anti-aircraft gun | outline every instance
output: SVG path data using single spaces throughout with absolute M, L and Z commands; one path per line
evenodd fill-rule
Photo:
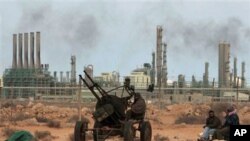
M 86 141 L 86 132 L 92 131 L 94 141 L 103 141 L 111 136 L 116 136 L 118 135 L 124 138 L 124 141 L 133 141 L 136 137 L 136 131 L 140 131 L 140 141 L 151 141 L 152 131 L 151 127 L 150 122 L 141 117 L 141 119 L 131 120 L 126 118 L 126 112 L 129 106 L 129 102 L 135 93 L 134 87 L 130 85 L 130 79 L 126 78 L 123 86 L 120 86 L 108 91 L 106 91 L 96 83 L 92 79 L 87 73 L 88 72 L 84 71 L 85 75 L 88 79 L 84 79 L 80 74 L 79 77 L 95 97 L 97 101 L 93 115 L 95 121 L 93 129 L 88 128 L 88 123 L 83 121 L 77 121 L 75 127 L 74 131 L 74 135 L 75 141 Z M 122 93 L 120 97 L 119 96 L 110 94 L 110 93 L 118 89 L 122 89 Z M 128 96 L 123 96 L 124 92 L 127 92 Z M 139 126 L 135 126 L 136 123 Z

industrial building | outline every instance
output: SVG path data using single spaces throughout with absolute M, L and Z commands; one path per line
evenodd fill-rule
M 98 76 L 94 77 L 94 79 L 100 86 L 109 87 L 115 87 L 120 86 L 120 80 L 119 82 L 120 76 L 119 72 L 114 71 L 112 72 L 105 72 L 101 73 L 101 76 Z
M 54 77 L 51 76 L 49 70 L 49 64 L 41 64 L 40 53 L 40 32 L 23 33 L 13 34 L 13 51 L 12 68 L 5 69 L 3 76 L 3 87 L 4 85 L 3 94 L 3 98 L 31 98 L 29 97 L 38 98 L 49 98 L 50 95 L 67 94 L 72 95 L 75 91 L 71 89 L 56 89 L 56 87 L 72 86 L 73 83 L 63 83 L 62 78 L 60 83 L 57 80 L 56 73 L 54 73 Z M 75 81 L 75 77 L 73 77 L 71 81 Z M 29 55 L 30 52 L 30 58 Z M 24 48 L 24 53 L 23 51 Z
M 143 68 L 138 68 L 132 71 L 130 75 L 129 75 L 125 77 L 129 77 L 130 79 L 131 85 L 134 85 L 136 89 L 137 88 L 147 88 L 150 83 L 151 85 L 151 75 L 150 77 L 151 71 L 151 65 L 148 63 L 144 63 L 144 64 Z

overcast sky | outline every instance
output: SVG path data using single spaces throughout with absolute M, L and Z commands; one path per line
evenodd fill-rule
M 209 72 L 210 81 L 214 76 L 217 81 L 218 69 L 218 45 L 220 41 L 226 41 L 231 43 L 231 65 L 233 62 L 233 57 L 238 56 L 238 70 L 239 76 L 241 70 L 240 65 L 242 60 L 246 62 L 246 77 L 250 82 L 250 0 L 147 0 L 107 0 L 103 1 L 83 0 L 56 0 L 52 1 L 46 0 L 0 0 L 0 71 L 2 74 L 5 68 L 10 68 L 12 64 L 12 37 L 13 33 L 19 33 L 41 31 L 41 62 L 51 65 L 49 71 L 66 71 L 70 70 L 70 59 L 71 55 L 76 55 L 77 67 L 77 74 L 82 73 L 83 67 L 89 64 L 94 64 L 94 74 L 99 75 L 103 72 L 119 71 L 122 76 L 127 75 L 134 69 L 142 66 L 143 63 L 147 62 L 151 63 L 151 54 L 156 48 L 156 25 L 162 25 L 164 31 L 163 40 L 168 43 L 167 60 L 169 79 L 176 79 L 178 74 L 184 74 L 187 80 L 191 80 L 191 76 L 195 75 L 198 80 L 202 79 L 203 74 L 206 61 L 210 63 Z

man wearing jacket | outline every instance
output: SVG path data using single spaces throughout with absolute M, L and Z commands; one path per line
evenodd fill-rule
M 130 119 L 143 119 L 146 111 L 146 105 L 145 101 L 140 94 L 141 93 L 135 93 L 134 96 L 134 101 L 132 105 L 131 104 L 131 109 L 127 111 L 127 120 Z
M 210 139 L 209 138 L 209 135 L 213 135 L 216 129 L 220 128 L 221 124 L 221 122 L 219 118 L 215 116 L 214 111 L 210 110 L 208 113 L 209 115 L 207 119 L 206 120 L 206 126 L 205 124 L 203 134 L 201 140 L 201 141 L 206 140 Z
M 222 127 L 222 128 L 216 131 L 213 138 L 216 139 L 225 139 L 229 138 L 230 130 L 230 125 L 239 125 L 239 118 L 236 112 L 235 107 L 232 106 L 227 109 L 227 113 L 225 117 L 225 122 Z

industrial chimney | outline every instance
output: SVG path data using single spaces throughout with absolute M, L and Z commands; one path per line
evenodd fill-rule
M 24 68 L 26 68 L 27 70 L 28 66 L 28 33 L 24 33 Z
M 160 88 L 161 84 L 162 78 L 162 33 L 163 31 L 162 26 L 157 26 L 157 34 L 156 41 L 157 39 L 156 48 L 156 59 L 157 75 L 157 84 Z
M 154 84 L 155 84 L 155 69 L 156 71 L 155 66 L 155 52 L 153 52 L 152 55 L 152 65 L 151 78 L 151 83 Z
M 230 81 L 229 83 L 230 73 L 230 60 L 229 62 L 230 56 L 230 44 L 225 42 L 223 43 L 219 43 L 219 62 L 218 66 L 219 70 L 218 71 L 218 75 L 219 87 L 225 88 L 226 87 L 230 87 Z
M 61 71 L 60 74 L 60 82 L 63 82 L 63 71 Z
M 54 76 L 55 82 L 58 82 L 57 76 L 57 72 L 55 70 L 54 72 Z
M 36 32 L 36 68 L 40 68 L 41 67 L 40 54 L 40 32 Z
M 35 68 L 34 59 L 34 32 L 31 32 L 30 35 L 30 68 L 34 68 L 33 69 Z
M 245 86 L 245 82 L 246 84 L 245 79 L 245 62 L 242 62 L 242 67 L 241 70 L 242 70 L 241 74 L 242 72 L 241 77 L 242 82 L 241 83 L 243 89 Z
M 71 84 L 76 84 L 76 57 L 75 56 L 71 56 L 71 81 L 70 79 Z
M 234 82 L 233 85 L 236 89 L 237 85 L 237 59 L 235 56 L 234 61 L 234 67 L 233 72 L 234 80 L 233 78 Z
M 66 81 L 68 84 L 69 80 L 69 76 L 70 72 L 68 70 L 66 73 Z
M 209 87 L 209 63 L 207 62 L 205 62 L 205 70 L 203 83 L 205 88 Z
M 18 38 L 18 44 L 19 48 L 18 55 L 18 68 L 23 68 L 23 64 L 22 55 L 22 44 L 23 44 L 22 40 L 23 42 L 22 35 L 23 34 L 19 33 Z
M 167 53 L 166 55 L 167 49 L 167 44 L 165 43 L 162 45 L 164 46 L 163 51 L 163 59 L 162 74 L 162 81 L 163 87 L 167 87 Z
M 17 68 L 17 34 L 13 34 L 13 57 L 12 64 L 12 68 L 15 69 Z

